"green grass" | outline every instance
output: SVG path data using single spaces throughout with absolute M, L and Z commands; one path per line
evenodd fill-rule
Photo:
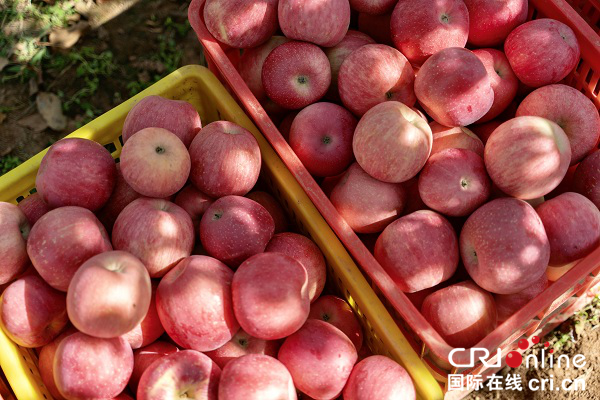
M 9 155 L 9 156 L 0 157 L 0 175 L 2 175 L 6 173 L 20 165 L 23 161 L 18 157 Z

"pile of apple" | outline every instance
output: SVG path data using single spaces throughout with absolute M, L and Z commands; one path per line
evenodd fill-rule
M 344 399 L 415 399 L 415 390 L 409 374 L 398 364 L 385 356 L 369 356 L 358 319 L 345 301 L 332 295 L 322 295 L 326 281 L 326 262 L 317 244 L 301 234 L 286 232 L 289 225 L 281 205 L 268 193 L 255 190 L 261 167 L 261 151 L 252 133 L 230 121 L 215 121 L 202 128 L 198 112 L 187 103 L 150 95 L 135 105 L 126 118 L 122 133 L 124 144 L 118 165 L 103 145 L 81 138 L 66 138 L 52 145 L 41 162 L 36 179 L 37 192 L 17 204 L 0 203 L 0 326 L 17 345 L 39 349 L 39 369 L 43 382 L 55 399 L 131 399 L 129 393 L 141 400 L 191 399 L 228 400 L 295 400 L 298 390 L 309 398 L 334 399 L 344 392 Z
M 265 0 L 248 3 L 234 0 L 206 0 L 200 16 L 213 36 L 222 43 L 253 94 L 261 102 L 307 170 L 319 180 L 335 208 L 353 230 L 359 234 L 386 272 L 452 347 L 471 347 L 542 291 L 556 278 L 600 245 L 600 152 L 596 152 L 600 135 L 600 119 L 596 107 L 583 93 L 560 82 L 579 64 L 580 50 L 576 35 L 567 25 L 552 19 L 528 20 L 528 0 Z

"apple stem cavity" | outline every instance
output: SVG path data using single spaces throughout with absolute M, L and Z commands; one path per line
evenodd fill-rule
M 322 320 L 326 322 L 330 320 L 330 316 L 327 314 L 323 314 L 322 316 Z
M 165 149 L 163 147 L 159 146 L 158 145 L 155 149 L 156 153 L 159 154 L 163 154 L 165 153 Z
M 468 185 L 468 181 L 466 179 L 462 179 L 460 183 L 460 184 L 462 188 L 466 188 Z
M 308 83 L 308 78 L 305 76 L 302 75 L 297 77 L 297 81 L 299 84 L 303 84 L 303 85 L 307 83 Z
M 393 94 L 393 93 L 389 91 L 385 93 L 386 99 L 390 100 L 391 98 L 392 100 Z
M 325 144 L 330 144 L 332 142 L 332 138 L 329 136 L 325 136 L 322 138 L 322 142 Z
M 218 220 L 222 217 L 223 213 L 222 211 L 218 211 L 213 214 L 212 220 Z
M 447 24 L 449 23 L 449 16 L 446 14 L 442 14 L 440 18 L 441 22 Z

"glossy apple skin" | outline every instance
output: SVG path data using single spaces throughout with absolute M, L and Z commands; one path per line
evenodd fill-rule
M 385 400 L 398 399 L 413 400 L 416 398 L 415 389 L 411 377 L 404 368 L 394 361 L 387 357 L 379 355 L 375 355 L 366 358 L 355 365 L 353 369 L 347 384 L 343 392 L 344 400 L 363 400 L 378 399 Z
M 18 206 L 27 218 L 31 227 L 36 223 L 38 219 L 52 209 L 45 203 L 40 194 L 36 192 L 30 195 L 18 203 Z
M 423 65 L 419 71 L 415 80 L 415 93 L 423 109 L 437 122 L 446 126 L 464 126 L 474 123 L 488 113 L 494 103 L 494 93 L 485 66 L 473 52 L 463 48 L 454 47 L 442 50 L 430 57 Z
M 296 400 L 297 396 L 293 381 L 289 372 L 283 364 L 275 358 L 266 355 L 250 354 L 236 359 L 227 364 L 223 369 L 219 385 L 219 398 L 231 400 Z
M 488 292 L 482 289 L 471 281 L 464 281 L 439 290 L 428 296 L 424 301 L 421 310 L 423 315 L 450 346 L 455 347 L 469 348 L 475 345 L 495 328 L 497 323 L 497 314 L 493 296 Z
M 142 321 L 131 330 L 123 335 L 122 335 L 128 342 L 134 350 L 147 346 L 159 339 L 165 332 L 165 330 L 160 321 L 156 305 L 156 294 L 157 282 L 152 282 L 152 293 L 148 311 Z
M 340 214 L 355 232 L 362 233 L 373 233 L 380 232 L 388 225 L 400 216 L 406 202 L 406 192 L 402 184 L 382 182 L 372 177 L 363 170 L 358 163 L 353 163 L 342 178 L 335 186 L 330 195 L 330 200 Z
M 536 282 L 519 292 L 508 295 L 495 294 L 494 298 L 496 306 L 498 319 L 498 323 L 502 323 L 509 318 L 516 312 L 521 309 L 534 298 L 548 287 L 551 283 L 544 273 Z
M 324 288 L 326 281 L 326 263 L 323 254 L 318 246 L 306 236 L 290 232 L 284 232 L 273 236 L 265 249 L 265 252 L 272 252 L 281 253 L 289 256 L 300 262 L 307 272 L 308 279 L 307 288 L 310 301 L 313 302 L 320 296 Z
M 310 318 L 301 329 L 287 338 L 279 350 L 278 359 L 288 368 L 297 389 L 311 397 L 316 398 L 329 399 L 336 398 L 342 391 L 357 359 L 357 352 L 353 343 L 341 330 L 326 322 Z
M 162 128 L 149 127 L 141 130 L 132 135 L 122 149 L 120 160 L 122 174 L 127 183 L 137 192 L 144 196 L 156 198 L 163 198 L 174 195 L 184 186 L 189 176 L 191 167 L 190 156 L 185 145 L 174 133 Z
M 473 50 L 473 54 L 475 54 L 483 64 L 486 69 L 490 84 L 494 93 L 494 98 L 493 103 L 489 111 L 481 118 L 476 122 L 481 123 L 489 121 L 500 115 L 513 101 L 517 93 L 519 85 L 518 79 L 514 73 L 507 58 L 503 52 L 495 49 L 487 48 Z
M 415 0 L 413 1 L 401 1 L 397 3 L 392 14 L 391 25 L 392 39 L 395 47 L 405 55 L 411 63 L 419 65 L 424 63 L 430 56 L 444 49 L 454 47 L 464 47 L 467 42 L 469 30 L 469 14 L 464 2 L 460 0 L 440 0 L 434 2 L 430 0 Z
M 145 128 L 152 127 L 156 127 L 166 129 L 173 133 L 188 147 L 202 127 L 200 116 L 194 107 L 186 101 L 168 99 L 158 96 L 153 95 L 142 98 L 129 112 L 125 120 L 122 131 L 123 141 L 127 142 L 130 137 L 137 132 Z
M 277 353 L 281 344 L 280 340 L 267 340 L 255 338 L 247 333 L 242 329 L 239 329 L 237 333 L 233 336 L 231 340 L 216 350 L 205 352 L 220 368 L 224 368 L 231 361 L 243 356 L 250 354 L 256 354 L 265 355 L 273 357 L 277 357 Z
M 600 208 L 600 151 L 595 151 L 586 157 L 577 167 L 573 176 L 573 182 L 572 187 L 574 191 L 584 195 L 593 202 L 596 206 Z
M 158 287 L 156 296 L 157 308 L 160 320 L 168 335 L 180 346 L 200 351 L 209 351 L 217 349 L 229 341 L 240 327 L 234 315 L 231 288 L 233 273 L 226 265 L 213 258 L 205 256 L 192 256 L 183 260 L 162 279 Z
M 350 22 L 350 5 L 348 1 L 342 0 L 280 0 L 278 8 L 279 23 L 282 31 L 287 38 L 309 42 L 324 47 L 332 47 L 339 43 L 344 37 L 348 29 Z
M 122 338 L 105 339 L 92 337 L 79 332 L 62 339 L 54 358 L 54 378 L 60 393 L 67 398 L 113 398 L 120 394 L 125 388 L 133 370 L 133 351 L 127 342 Z
M 53 288 L 66 292 L 73 276 L 79 267 L 87 260 L 96 255 L 113 249 L 107 233 L 104 227 L 91 211 L 80 207 L 68 206 L 55 209 L 42 216 L 31 230 L 27 244 L 27 251 L 32 263 L 42 278 Z
M 231 267 L 236 267 L 251 256 L 263 252 L 266 246 L 273 235 L 275 227 L 273 219 L 265 208 L 253 200 L 238 196 L 226 196 L 217 200 L 211 205 L 202 218 L 200 225 L 200 235 L 203 247 L 209 255 L 223 262 Z
M 137 393 L 137 390 L 140 378 L 147 368 L 155 361 L 163 357 L 179 351 L 179 349 L 172 343 L 161 341 L 156 341 L 146 346 L 138 349 L 134 351 L 134 365 L 131 377 L 128 383 L 128 386 L 132 393 Z
M 569 86 L 561 84 L 554 84 L 537 89 L 531 93 L 522 101 L 517 110 L 517 116 L 533 115 L 543 117 L 556 123 L 562 128 L 569 139 L 572 152 L 571 159 L 571 165 L 575 165 L 594 149 L 600 137 L 600 117 L 594 103 L 579 91 Z
M 111 233 L 115 222 L 118 216 L 125 207 L 132 202 L 143 196 L 134 190 L 127 182 L 123 176 L 120 165 L 120 163 L 116 164 L 117 172 L 117 177 L 115 187 L 109 199 L 102 209 L 99 210 L 96 214 L 98 218 L 103 224 L 108 232 Z
M 263 65 L 262 76 L 263 87 L 268 97 L 278 105 L 286 109 L 300 109 L 321 99 L 327 91 L 331 82 L 331 68 L 327 56 L 318 46 L 306 42 L 292 41 L 277 46 L 267 57 Z
M 139 259 L 129 253 L 121 251 L 112 251 L 99 254 L 85 261 L 74 275 L 69 285 L 67 296 L 67 311 L 71 322 L 79 331 L 95 337 L 106 338 L 111 338 L 123 335 L 131 330 L 143 320 L 149 308 L 151 297 L 151 284 L 149 275 L 145 267 Z
M 322 320 L 333 325 L 342 331 L 353 343 L 358 352 L 361 350 L 363 343 L 363 336 L 362 329 L 358 320 L 351 308 L 346 301 L 338 297 L 331 295 L 320 296 L 311 306 L 309 318 Z
M 325 102 L 319 102 L 306 107 L 295 117 L 290 129 L 289 140 L 290 146 L 303 164 L 312 175 L 323 177 L 337 175 L 344 171 L 353 160 L 352 141 L 357 122 L 356 118 L 347 110 L 336 104 Z
M 550 266 L 558 266 L 570 263 L 586 256 L 600 245 L 600 211 L 590 200 L 578 193 L 566 192 L 552 199 L 546 201 L 536 207 L 536 211 L 542 221 L 550 243 Z
M 491 181 L 487 174 L 483 158 L 469 150 L 457 148 L 446 149 L 431 156 L 420 173 L 418 186 L 420 197 L 428 207 L 445 215 L 452 216 L 467 216 L 480 206 L 489 198 L 491 191 Z
M 115 163 L 110 153 L 101 145 L 91 140 L 79 138 L 66 138 L 57 142 L 50 147 L 40 164 L 36 178 L 36 189 L 46 203 L 52 208 L 67 206 L 78 206 L 94 211 L 100 209 L 109 199 L 116 182 L 116 170 Z
M 576 36 L 570 27 L 556 20 L 543 18 L 530 21 L 523 24 L 512 31 L 506 39 L 504 46 L 504 50 L 514 72 L 521 82 L 530 87 L 539 87 L 559 82 L 573 70 L 579 61 L 580 57 L 580 48 Z
M 413 106 L 417 100 L 414 91 L 415 72 L 404 55 L 392 47 L 380 44 L 366 44 L 351 53 L 343 62 L 339 71 L 338 81 L 339 95 L 344 105 L 357 116 L 361 116 L 374 106 L 384 101 L 399 101 L 408 106 Z
M 274 232 L 275 234 L 284 232 L 288 230 L 289 223 L 285 212 L 280 203 L 270 194 L 266 192 L 260 191 L 254 191 L 245 196 L 256 202 L 264 207 L 269 213 L 274 220 L 275 228 Z
M 374 255 L 377 260 L 395 282 L 399 289 L 405 292 L 416 292 L 436 285 L 450 278 L 456 270 L 459 259 L 457 237 L 452 226 L 446 219 L 436 212 L 427 210 L 421 210 L 400 218 L 388 226 L 378 238 L 375 247 Z
M 460 235 L 461 258 L 469 274 L 476 283 L 484 289 L 496 294 L 510 294 L 519 292 L 534 283 L 545 273 L 550 257 L 550 244 L 541 220 L 531 205 L 524 201 L 512 198 L 498 198 L 487 203 L 475 211 L 465 222 Z
M 55 382 L 53 373 L 54 369 L 54 357 L 59 345 L 63 339 L 77 332 L 77 331 L 74 327 L 70 327 L 58 336 L 52 341 L 41 348 L 39 352 L 38 366 L 40 375 L 44 384 L 54 399 L 61 400 L 65 398 L 59 392 Z
M 209 196 L 217 198 L 229 195 L 244 195 L 249 192 L 256 183 L 260 174 L 261 158 L 260 149 L 256 140 L 252 134 L 244 128 L 232 122 L 224 121 L 218 121 L 208 124 L 191 144 L 189 151 L 191 157 L 192 167 L 190 175 L 190 179 L 196 188 Z
M 527 0 L 509 0 L 505 1 L 485 0 L 463 0 L 469 12 L 469 31 L 468 42 L 477 47 L 494 47 L 502 44 L 511 31 L 526 21 L 528 12 L 528 4 Z
M 209 31 L 218 41 L 232 47 L 244 49 L 256 47 L 264 43 L 275 33 L 278 28 L 277 14 L 278 0 L 264 0 L 254 1 L 251 8 L 244 2 L 228 0 L 206 0 L 203 13 L 206 26 Z
M 27 275 L 11 283 L 4 291 L 0 299 L 0 325 L 8 337 L 17 344 L 23 347 L 31 348 L 44 346 L 50 342 L 61 332 L 68 322 L 65 294 L 53 289 L 37 275 Z
M 470 129 L 463 127 L 447 127 L 434 121 L 429 124 L 433 134 L 433 143 L 431 153 L 431 155 L 449 148 L 460 148 L 470 150 L 474 152 L 482 158 L 484 154 L 484 144 Z
M 218 387 L 221 374 L 221 370 L 210 358 L 198 351 L 192 350 L 183 350 L 165 356 L 153 362 L 142 375 L 139 382 L 137 393 L 137 400 L 161 400 L 186 395 L 190 398 L 197 398 L 209 400 L 218 400 Z
M 136 200 L 126 206 L 117 219 L 113 228 L 112 241 L 115 249 L 129 252 L 141 260 L 146 267 L 151 277 L 156 278 L 164 276 L 178 261 L 190 255 L 193 248 L 195 235 L 192 221 L 187 212 L 175 204 L 161 199 L 152 199 L 143 197 Z
M 2 267 L 0 270 L 0 285 L 5 284 L 11 281 L 24 271 L 30 261 L 27 252 L 27 241 L 30 234 L 30 224 L 25 213 L 16 206 L 12 204 L 4 202 L 0 202 L 0 258 L 2 261 Z
M 393 46 L 391 30 L 391 25 L 392 11 L 381 15 L 375 15 L 363 13 L 359 13 L 358 18 L 358 25 L 359 31 L 371 36 L 377 43 Z
M 571 156 L 571 149 L 568 138 L 563 130 L 555 123 L 540 117 L 530 116 L 522 116 L 510 120 L 502 124 L 492 133 L 485 146 L 484 159 L 487 171 L 494 184 L 505 193 L 511 196 L 528 200 L 543 196 L 555 189 L 565 176 L 570 164 Z
M 264 62 L 273 49 L 280 45 L 289 41 L 290 40 L 283 36 L 273 36 L 265 43 L 257 47 L 245 49 L 240 59 L 238 68 L 238 72 L 258 101 L 262 102 L 267 100 L 267 96 L 264 90 L 262 79 L 262 69 Z
M 310 302 L 307 285 L 308 277 L 306 270 L 296 259 L 281 253 L 269 252 L 255 255 L 241 264 L 235 273 L 232 283 L 232 295 L 235 317 L 243 329 L 251 335 L 259 339 L 270 340 L 282 339 L 286 337 L 300 329 L 308 317 L 310 309 Z
M 176 196 L 173 202 L 185 210 L 190 216 L 194 225 L 194 229 L 197 230 L 202 216 L 206 211 L 210 205 L 214 202 L 213 198 L 200 191 L 190 184 L 187 184 Z
M 353 139 L 353 150 L 357 161 L 363 170 L 374 178 L 384 182 L 393 183 L 400 183 L 408 180 L 413 177 L 421 170 L 430 154 L 433 140 L 430 126 L 416 112 L 400 102 L 391 101 L 378 104 L 367 112 L 360 120 L 356 128 Z

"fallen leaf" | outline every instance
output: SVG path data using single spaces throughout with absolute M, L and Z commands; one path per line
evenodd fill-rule
M 40 132 L 47 128 L 48 124 L 40 113 L 36 113 L 31 115 L 24 117 L 17 121 L 18 125 L 25 127 L 36 132 Z
M 8 59 L 4 57 L 0 57 L 0 71 L 2 71 L 3 70 L 5 66 L 9 64 L 9 60 Z
M 0 112 L 0 124 L 2 124 L 6 118 L 7 117 L 6 114 Z
M 61 101 L 55 94 L 46 92 L 39 92 L 36 98 L 37 109 L 50 128 L 56 131 L 60 131 L 64 130 L 67 124 L 67 118 L 63 115 Z
M 66 49 L 72 47 L 89 28 L 89 24 L 84 21 L 78 23 L 71 27 L 67 28 L 59 28 L 55 29 L 50 33 L 49 38 L 49 42 L 52 47 L 64 48 Z

